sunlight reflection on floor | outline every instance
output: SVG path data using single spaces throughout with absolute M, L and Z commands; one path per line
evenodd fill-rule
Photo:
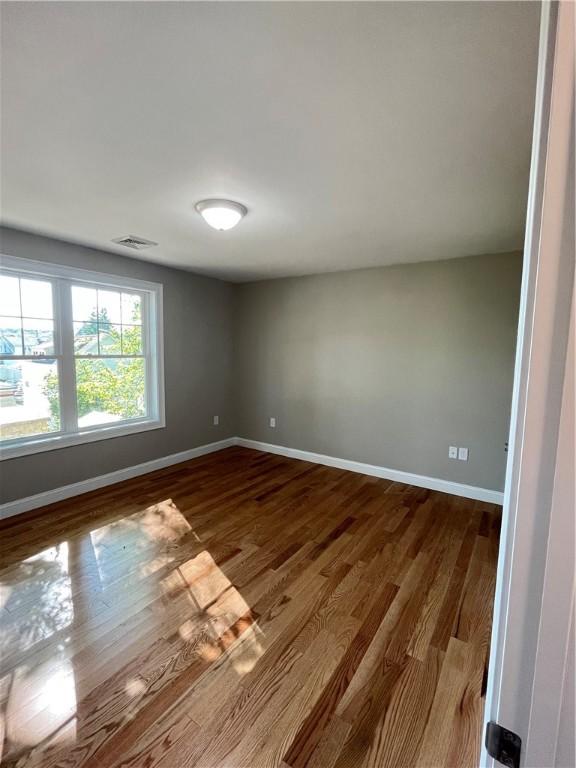
M 111 630 L 126 618 L 110 613 L 110 599 L 120 594 L 129 611 L 143 594 L 148 602 L 164 600 L 156 603 L 161 629 L 170 616 L 182 622 L 173 628 L 184 643 L 192 645 L 195 656 L 208 664 L 225 656 L 239 676 L 249 673 L 263 653 L 263 636 L 246 602 L 207 549 L 167 572 L 176 557 L 182 557 L 181 539 L 186 536 L 187 544 L 197 549 L 200 538 L 170 498 L 139 512 L 43 550 L 5 571 L 0 585 L 1 613 L 0 644 L 5 670 L 0 678 L 0 724 L 6 728 L 0 743 L 9 759 L 39 749 L 70 747 L 77 739 L 77 701 L 91 692 L 77 681 L 74 665 L 88 647 L 96 665 L 100 638 L 106 644 L 106 622 L 112 619 Z M 143 678 L 133 675 L 121 683 L 130 702 L 130 717 L 135 716 L 149 687 Z M 77 643 L 89 621 L 100 631 L 88 644 Z M 129 663 L 131 646 L 139 648 L 140 634 L 133 635 L 118 663 Z
M 144 511 L 93 530 L 90 534 L 91 541 L 101 584 L 103 590 L 129 573 L 138 576 L 150 575 L 164 567 L 174 560 L 174 550 L 182 537 L 191 530 L 191 526 L 170 498 L 149 507 Z M 154 549 L 169 546 L 173 547 L 172 551 L 161 552 L 154 556 Z
M 65 741 L 69 742 L 75 738 L 75 726 L 76 696 L 74 674 L 71 663 L 65 659 L 61 659 L 58 665 L 46 663 L 29 670 L 24 666 L 15 670 L 11 677 L 5 711 L 7 725 L 6 740 L 17 750 L 33 746 L 51 737 L 66 725 Z
M 69 547 L 66 541 L 28 558 L 8 572 L 10 583 L 2 582 L 3 593 L 8 596 L 4 608 L 0 633 L 3 667 L 7 666 L 14 657 L 57 634 L 63 640 L 60 633 L 73 623 L 74 611 L 69 562 Z M 76 694 L 73 668 L 62 652 L 63 644 L 59 642 L 52 655 L 31 667 L 27 663 L 17 665 L 3 675 L 0 682 L 1 699 L 5 724 L 5 741 L 13 752 L 28 748 L 54 735 L 65 725 L 68 739 L 75 738 L 75 724 Z
M 8 595 L 4 608 L 3 620 L 0 629 L 0 648 L 23 651 L 29 648 L 40 640 L 45 639 L 68 626 L 73 621 L 73 607 L 70 576 L 68 570 L 68 545 L 66 541 L 58 545 L 47 549 L 38 554 L 23 561 L 10 578 L 11 584 L 1 583 L 2 591 Z M 11 588 L 8 594 L 7 587 Z
M 201 637 L 208 636 L 199 642 L 198 653 L 209 663 L 214 661 L 231 648 L 241 636 L 243 641 L 236 654 L 230 654 L 230 661 L 241 676 L 251 670 L 264 651 L 258 637 L 261 632 L 256 626 L 249 606 L 216 563 L 208 551 L 205 550 L 173 571 L 167 579 L 162 582 L 168 594 L 174 597 L 186 592 L 197 612 L 179 627 L 179 634 L 184 640 L 191 641 L 199 637 L 199 631 L 203 630 Z

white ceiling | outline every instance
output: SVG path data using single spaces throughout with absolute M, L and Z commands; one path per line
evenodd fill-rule
M 231 3 L 97 2 L 3 3 L 2 210 L 4 223 L 199 272 L 237 280 L 337 270 L 513 250 L 522 247 L 527 190 L 537 55 L 539 4 L 530 2 Z M 194 212 L 194 203 L 205 197 L 228 197 L 248 205 L 249 215 L 234 231 L 216 233 Z M 112 244 L 110 239 L 129 234 L 159 242 L 159 247 L 140 253 Z

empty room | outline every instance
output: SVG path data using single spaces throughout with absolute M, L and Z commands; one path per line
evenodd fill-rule
M 0 763 L 8 768 L 493 768 L 500 765 L 574 768 L 574 4 L 570 2 L 47 2 L 1 2 L 0 474 Z

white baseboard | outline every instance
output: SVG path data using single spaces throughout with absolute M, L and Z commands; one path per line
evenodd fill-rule
M 0 520 L 94 490 L 145 474 L 163 468 L 227 448 L 238 443 L 236 438 L 232 437 L 146 462 L 51 490 L 0 505 Z
M 498 504 L 503 504 L 503 493 L 496 491 L 445 480 L 364 463 L 334 457 L 297 449 L 237 437 L 235 444 L 248 448 L 259 450 L 288 457 L 382 478 L 463 497 Z
M 232 437 L 220 441 L 196 447 L 188 450 L 57 488 L 0 505 L 0 520 L 132 478 L 236 445 L 306 461 L 400 482 L 467 498 L 498 504 L 503 503 L 503 493 L 496 491 L 364 463 L 237 437 Z

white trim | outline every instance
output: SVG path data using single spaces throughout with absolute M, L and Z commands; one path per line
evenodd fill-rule
M 10 517 L 78 495 L 214 452 L 236 445 L 288 457 L 391 480 L 467 498 L 498 504 L 502 504 L 502 493 L 487 489 L 387 468 L 267 443 L 236 437 L 231 437 L 223 440 L 207 444 L 85 480 L 0 505 L 0 520 Z
M 145 343 L 149 344 L 149 352 L 146 356 L 148 368 L 149 382 L 152 389 L 147 395 L 149 399 L 148 406 L 156 404 L 155 420 L 161 428 L 166 426 L 165 413 L 165 380 L 164 357 L 164 329 L 163 284 L 153 284 L 158 287 L 148 294 L 148 300 L 150 305 L 148 309 L 151 320 L 151 327 L 146 327 L 144 332 L 150 336 Z
M 503 662 L 505 637 L 509 608 L 511 568 L 514 547 L 518 486 L 518 475 L 523 442 L 524 413 L 526 402 L 527 376 L 530 354 L 535 285 L 538 268 L 538 254 L 545 170 L 555 33 L 557 8 L 549 2 L 543 2 L 540 15 L 538 67 L 528 195 L 523 266 L 512 400 L 504 499 L 493 613 L 490 650 L 480 754 L 480 768 L 495 768 L 496 762 L 487 752 L 484 737 L 486 724 L 492 720 L 513 730 L 511 721 L 502 721 L 499 709 L 499 699 L 503 684 L 504 667 Z
M 0 505 L 0 520 L 7 518 L 75 496 L 161 469 L 166 467 L 193 459 L 237 444 L 237 438 L 232 437 L 227 439 L 203 445 L 184 451 L 125 468 L 68 485 L 57 488 Z
M 574 188 L 573 164 L 570 160 L 570 121 L 574 119 L 574 5 L 570 2 L 547 2 L 542 3 L 537 89 L 518 336 L 503 517 L 494 606 L 484 721 L 496 721 L 522 738 L 522 766 L 553 765 L 538 752 L 541 746 L 549 750 L 558 730 L 558 701 L 562 694 L 548 642 L 539 659 L 538 639 L 542 620 L 548 617 L 543 600 L 550 600 L 556 616 L 562 609 L 566 584 L 558 581 L 559 568 L 548 571 L 557 588 L 545 582 L 548 538 L 555 535 L 555 518 L 561 509 L 553 497 L 564 370 L 569 324 L 570 292 L 573 288 L 574 253 L 562 241 L 562 227 L 571 225 L 561 218 L 573 205 L 568 195 Z M 568 563 L 570 537 L 564 533 L 562 547 L 556 546 L 550 557 Z M 480 764 L 484 768 L 493 768 L 496 764 L 482 744 Z M 537 728 L 531 717 L 531 707 L 540 696 L 546 707 L 539 707 Z M 552 632 L 565 634 L 567 622 L 555 622 Z
M 573 298 L 570 334 L 566 364 L 555 472 L 543 591 L 528 736 L 525 746 L 525 753 L 530 759 L 530 765 L 556 765 L 556 752 L 563 701 L 564 687 L 570 685 L 567 676 L 570 631 L 575 595 L 576 576 L 575 569 L 576 529 L 574 515 L 576 496 L 574 480 L 574 468 L 576 463 L 574 426 L 576 422 L 575 398 L 576 384 L 575 376 L 576 360 L 574 350 L 576 327 L 576 312 Z
M 148 419 L 138 420 L 134 419 L 93 428 L 85 428 L 76 432 L 51 434 L 45 437 L 41 436 L 36 439 L 29 439 L 11 446 L 0 446 L 0 461 L 8 460 L 43 452 L 50 451 L 87 443 L 139 433 L 152 430 L 161 429 L 165 427 L 164 421 Z
M 243 438 L 236 438 L 236 444 L 243 447 L 267 452 L 359 473 L 382 478 L 463 497 L 502 505 L 503 493 L 496 491 L 445 480 L 388 468 L 287 447 L 257 441 Z
M 137 291 L 155 292 L 162 285 L 159 283 L 146 281 L 136 278 L 100 272 L 49 262 L 34 260 L 23 257 L 0 253 L 0 264 L 2 268 L 20 272 L 27 272 L 48 277 L 56 277 L 98 284 L 104 286 L 118 288 L 131 288 Z
M 2 441 L 0 445 L 0 461 L 85 443 L 157 429 L 165 428 L 165 399 L 163 313 L 163 284 L 35 260 L 0 254 L 0 267 L 19 276 L 43 277 L 51 280 L 53 288 L 54 316 L 56 348 L 53 357 L 59 361 L 61 411 L 61 431 Z M 86 281 L 91 286 L 138 292 L 142 297 L 143 358 L 146 366 L 146 404 L 147 416 L 88 428 L 78 428 L 75 398 L 75 379 L 70 284 Z M 99 355 L 89 359 L 102 359 Z M 23 356 L 12 356 L 16 360 Z

